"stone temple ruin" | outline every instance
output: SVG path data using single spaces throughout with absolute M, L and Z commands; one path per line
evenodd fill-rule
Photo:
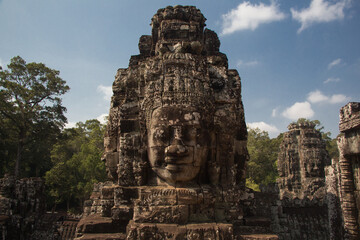
M 140 54 L 131 57 L 128 68 L 118 70 L 113 86 L 113 93 L 106 135 L 104 140 L 105 150 L 103 157 L 107 170 L 109 182 L 95 184 L 90 200 L 86 200 L 82 220 L 72 219 L 45 212 L 42 179 L 17 180 L 10 178 L 0 179 L 0 240 L 13 239 L 111 239 L 126 240 L 169 239 L 265 240 L 288 239 L 297 240 L 301 239 L 324 240 L 360 239 L 360 172 L 359 167 L 360 145 L 360 103 L 351 102 L 340 110 L 340 128 L 341 134 L 338 138 L 339 158 L 330 160 L 320 133 L 312 123 L 293 123 L 288 126 L 289 131 L 284 134 L 278 157 L 278 177 L 276 185 L 261 186 L 261 192 L 255 192 L 245 187 L 246 163 L 249 157 L 247 150 L 247 132 L 241 95 L 241 82 L 237 70 L 228 69 L 227 56 L 219 51 L 220 42 L 215 32 L 204 28 L 206 19 L 197 8 L 190 6 L 176 6 L 159 9 L 152 19 L 152 36 L 140 36 L 139 46 Z
M 276 229 L 277 234 L 284 239 L 329 239 L 328 214 L 328 210 L 326 198 L 326 193 L 325 174 L 324 167 L 331 162 L 325 147 L 325 142 L 321 139 L 321 135 L 319 131 L 315 130 L 315 124 L 311 122 L 305 122 L 303 123 L 293 123 L 288 126 L 289 131 L 284 133 L 278 157 L 278 170 L 279 176 L 277 183 L 279 189 L 279 193 L 278 197 L 280 201 L 277 205 L 279 208 L 279 214 L 273 216 L 274 229 Z
M 278 157 L 278 167 L 279 177 L 277 180 L 280 191 L 280 199 L 300 199 L 303 201 L 307 201 L 309 205 L 314 200 L 323 200 L 325 196 L 325 178 L 324 167 L 329 164 L 330 159 L 325 148 L 325 142 L 321 140 L 321 135 L 319 131 L 315 130 L 315 124 L 310 122 L 298 123 L 300 124 L 293 123 L 288 126 L 289 131 L 284 134 L 282 143 L 280 147 L 280 153 Z
M 255 192 L 244 187 L 247 157 L 247 133 L 241 96 L 241 82 L 237 71 L 228 69 L 227 56 L 219 51 L 220 42 L 215 32 L 205 28 L 205 18 L 197 8 L 188 6 L 176 6 L 158 10 L 152 19 L 152 36 L 141 36 L 139 43 L 140 54 L 131 57 L 128 69 L 118 69 L 115 79 L 105 142 L 104 159 L 110 182 L 96 184 L 93 193 L 84 210 L 84 214 L 77 227 L 76 239 L 317 239 L 358 239 L 359 179 L 358 164 L 359 144 L 359 115 L 354 104 L 345 107 L 342 111 L 340 128 L 345 134 L 340 141 L 340 160 L 331 162 L 320 134 L 311 123 L 290 124 L 283 140 L 278 159 L 279 180 L 275 186 L 262 187 L 262 192 Z
M 141 36 L 139 44 L 140 55 L 132 56 L 128 68 L 118 70 L 113 87 L 113 94 L 105 143 L 104 159 L 111 182 L 98 185 L 78 226 L 78 239 L 87 239 L 99 232 L 105 232 L 101 228 L 116 229 L 119 239 L 123 235 L 128 239 L 232 239 L 243 219 L 247 201 L 250 196 L 245 190 L 245 167 L 248 156 L 246 147 L 247 141 L 247 133 L 241 96 L 241 85 L 240 78 L 236 70 L 228 69 L 227 56 L 219 51 L 220 42 L 215 32 L 204 28 L 206 19 L 197 8 L 177 6 L 159 10 L 152 19 L 152 36 Z

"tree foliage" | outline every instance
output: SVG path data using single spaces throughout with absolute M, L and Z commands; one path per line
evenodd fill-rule
M 105 126 L 101 124 L 98 120 L 89 120 L 84 123 L 78 122 L 75 128 L 67 129 L 63 131 L 59 140 L 54 146 L 51 152 L 51 159 L 54 165 L 52 169 L 47 172 L 45 176 L 46 184 L 50 191 L 50 195 L 55 199 L 56 203 L 66 202 L 68 207 L 71 205 L 81 206 L 84 200 L 88 198 L 93 188 L 93 184 L 100 181 L 104 181 L 106 178 L 105 164 L 101 161 L 101 156 L 103 152 L 103 139 L 105 130 Z
M 39 170 L 50 166 L 41 166 L 41 164 L 47 165 L 43 159 L 49 156 L 49 149 L 66 122 L 66 118 L 63 113 L 67 110 L 62 105 L 60 96 L 67 92 L 69 88 L 64 80 L 59 77 L 59 71 L 48 68 L 42 63 L 28 63 L 18 56 L 11 59 L 11 62 L 6 70 L 0 69 L 0 120 L 1 128 L 0 133 L 3 138 L 0 144 L 2 148 L 1 154 L 8 160 L 3 160 L 3 164 L 14 169 L 16 178 L 21 174 L 20 170 L 25 171 L 31 171 L 31 169 L 36 169 L 34 174 L 40 174 Z M 25 164 L 21 167 L 20 162 Z
M 247 167 L 247 186 L 257 191 L 260 184 L 266 185 L 275 182 L 278 175 L 277 170 L 277 160 L 279 149 L 280 144 L 282 140 L 282 133 L 276 138 L 271 139 L 266 131 L 262 131 L 257 128 L 255 129 L 249 129 L 248 134 L 248 145 L 247 145 L 250 157 Z

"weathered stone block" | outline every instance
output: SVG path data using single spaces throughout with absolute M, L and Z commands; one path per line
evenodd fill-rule
M 134 218 L 133 218 L 135 222 L 154 223 L 167 223 L 184 224 L 188 222 L 189 214 L 188 205 L 176 205 L 174 206 L 135 206 L 134 209 Z
M 139 192 L 140 190 L 136 188 L 130 188 L 126 187 L 116 186 L 114 189 L 114 202 L 115 206 L 118 206 L 124 204 L 129 204 L 134 200 L 138 198 Z
M 159 187 L 150 187 L 148 188 L 142 188 L 140 191 L 140 201 L 138 201 L 139 206 L 140 205 L 150 206 L 167 205 L 173 205 L 177 204 L 177 191 L 176 189 L 171 187 L 167 188 Z
M 109 199 L 113 200 L 114 198 L 114 186 L 106 186 L 102 188 L 100 193 L 101 199 Z
M 160 9 L 152 19 L 152 36 L 141 36 L 139 43 L 140 55 L 131 56 L 128 68 L 118 70 L 115 79 L 108 124 L 104 142 L 105 148 L 104 154 L 108 175 L 113 185 L 99 185 L 94 191 L 91 212 L 111 217 L 114 223 L 127 224 L 127 239 L 233 239 L 233 225 L 241 222 L 244 214 L 243 205 L 250 206 L 253 196 L 245 191 L 245 171 L 248 154 L 246 149 L 247 133 L 241 96 L 241 81 L 237 71 L 229 69 L 226 55 L 219 52 L 220 43 L 216 33 L 210 30 L 204 30 L 206 20 L 199 10 L 192 6 L 170 6 L 165 9 Z M 219 225 L 214 222 L 228 222 L 228 225 Z M 79 229 L 79 234 L 84 233 L 88 229 Z M 185 225 L 189 222 L 195 223 L 191 225 Z
M 111 209 L 111 216 L 112 220 L 117 221 L 128 221 L 132 219 L 133 217 L 133 208 L 125 205 L 121 206 L 113 207 Z
M 202 193 L 201 189 L 197 188 L 178 188 L 176 189 L 177 197 L 177 204 L 182 205 L 188 205 L 201 204 L 204 202 Z

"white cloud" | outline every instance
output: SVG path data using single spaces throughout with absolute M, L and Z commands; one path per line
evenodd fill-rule
M 96 118 L 101 124 L 106 124 L 108 119 L 106 118 L 108 118 L 108 114 L 102 114 Z
M 317 90 L 313 92 L 309 92 L 307 100 L 311 102 L 312 103 L 317 103 L 326 101 L 330 100 L 328 99 L 330 98 L 322 94 L 322 92 L 318 90 Z
M 69 122 L 65 124 L 65 128 L 72 128 L 76 127 L 76 122 Z
M 292 17 L 296 20 L 301 23 L 301 27 L 298 29 L 298 33 L 301 33 L 303 30 L 316 23 L 329 22 L 336 20 L 344 19 L 344 9 L 349 6 L 351 0 L 341 0 L 338 2 L 331 4 L 330 2 L 323 0 L 312 0 L 309 7 L 298 11 L 291 8 Z
M 239 67 L 243 66 L 247 67 L 251 67 L 255 66 L 259 64 L 259 62 L 255 60 L 253 61 L 243 62 L 245 61 L 240 60 L 237 62 L 237 66 Z
M 266 5 L 262 3 L 252 5 L 249 1 L 245 1 L 237 6 L 237 8 L 231 10 L 227 13 L 222 16 L 223 23 L 222 24 L 222 34 L 230 34 L 236 31 L 247 30 L 249 29 L 254 30 L 261 24 L 263 24 L 281 20 L 285 18 L 285 14 L 281 12 L 277 4 L 273 0 L 270 5 Z
M 272 117 L 276 117 L 277 115 L 277 113 L 278 109 L 276 108 L 272 110 Z
M 296 120 L 300 118 L 310 118 L 314 116 L 314 112 L 311 107 L 311 105 L 309 102 L 305 101 L 306 102 L 297 102 L 293 105 L 282 112 L 282 115 L 287 118 L 292 120 Z
M 346 102 L 350 100 L 350 97 L 348 97 L 342 94 L 335 94 L 331 96 L 327 96 L 322 93 L 321 91 L 317 90 L 313 92 L 309 92 L 307 100 L 311 102 L 312 103 L 320 103 L 324 102 L 332 104 L 342 103 Z
M 338 103 L 342 103 L 350 101 L 350 97 L 348 97 L 342 94 L 335 94 L 331 96 L 330 99 L 330 103 L 334 104 Z
M 332 82 L 339 82 L 340 80 L 340 78 L 329 78 L 323 82 L 326 84 Z
M 343 59 L 340 58 L 336 59 L 330 63 L 329 62 L 328 69 L 330 69 L 335 66 L 340 64 L 342 61 L 342 60 Z
M 107 86 L 99 85 L 97 89 L 100 92 L 104 94 L 103 98 L 108 101 L 112 100 L 111 99 L 112 93 L 113 95 L 112 88 L 111 86 Z
M 263 131 L 265 131 L 269 133 L 279 133 L 280 131 L 276 126 L 268 124 L 264 122 L 252 122 L 254 123 L 249 123 L 247 124 L 249 128 L 255 129 L 258 128 Z

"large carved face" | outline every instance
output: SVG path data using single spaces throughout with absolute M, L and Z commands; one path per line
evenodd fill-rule
M 202 114 L 193 107 L 175 106 L 160 107 L 154 110 L 151 116 L 150 129 L 148 129 L 148 154 L 151 167 L 158 177 L 170 184 L 191 182 L 198 176 L 201 166 L 204 164 L 207 157 L 209 138 Z

